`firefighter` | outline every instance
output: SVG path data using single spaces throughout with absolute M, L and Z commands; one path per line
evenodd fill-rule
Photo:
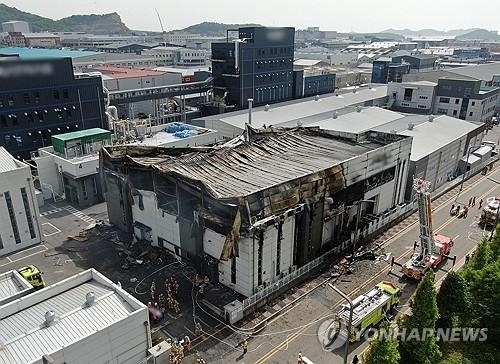
M 297 364 L 302 364 L 304 363 L 303 361 L 302 354 L 300 351 L 298 354 L 297 360 Z
M 203 330 L 202 326 L 200 322 L 196 322 L 195 325 L 195 334 L 196 336 L 200 336 L 203 332 Z
M 470 256 L 468 253 L 465 257 L 465 264 L 466 266 L 469 262 L 470 260 Z
M 247 339 L 244 339 L 241 344 L 241 346 L 243 350 L 243 356 L 247 353 L 248 349 L 248 343 Z
M 352 364 L 358 364 L 360 363 L 359 359 L 357 355 L 354 355 L 352 362 Z
M 479 209 L 483 208 L 482 207 L 483 202 L 483 198 L 481 198 L 479 202 Z

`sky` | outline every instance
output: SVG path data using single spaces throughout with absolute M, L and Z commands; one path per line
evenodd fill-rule
M 416 2 L 371 0 L 252 0 L 248 1 L 210 0 L 173 1 L 169 0 L 0 0 L 7 5 L 42 16 L 57 19 L 76 14 L 99 14 L 116 12 L 121 16 L 122 20 L 130 29 L 160 31 L 160 25 L 154 9 L 160 13 L 165 30 L 179 29 L 205 21 L 224 23 L 256 23 L 268 26 L 293 26 L 300 29 L 312 26 L 319 26 L 321 30 L 335 30 L 341 32 L 376 32 L 391 28 L 399 29 L 408 28 L 414 30 L 429 28 L 441 30 L 475 28 L 484 28 L 490 30 L 500 30 L 500 0 L 421 0 Z

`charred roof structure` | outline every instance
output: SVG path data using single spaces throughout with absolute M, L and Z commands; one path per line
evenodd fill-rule
M 273 282 L 324 253 L 349 236 L 356 214 L 378 214 L 397 205 L 403 201 L 412 137 L 373 131 L 357 134 L 329 132 L 316 128 L 309 128 L 248 130 L 247 138 L 236 138 L 221 146 L 200 148 L 166 148 L 133 146 L 105 147 L 101 152 L 101 171 L 104 177 L 110 222 L 140 239 L 165 248 L 182 259 L 188 259 L 209 275 L 212 281 L 217 281 L 246 296 L 250 296 L 264 286 Z M 360 211 L 357 203 L 362 200 L 370 200 Z

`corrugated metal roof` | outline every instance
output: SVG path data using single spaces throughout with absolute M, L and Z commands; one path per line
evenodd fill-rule
M 11 271 L 0 274 L 0 306 L 6 302 L 7 302 L 9 298 L 16 296 L 22 292 L 31 289 L 31 285 L 27 282 L 23 280 L 21 276 L 15 271 Z
M 308 130 L 290 130 L 270 136 L 262 137 L 250 143 L 244 143 L 232 148 L 223 148 L 206 152 L 193 152 L 176 157 L 172 156 L 131 157 L 135 162 L 145 165 L 151 165 L 165 173 L 171 173 L 178 174 L 195 181 L 201 181 L 211 192 L 217 198 L 231 198 L 250 195 L 259 191 L 336 166 L 342 162 L 382 146 L 372 141 L 358 144 L 343 139 L 332 137 L 325 133 Z
M 18 169 L 26 166 L 25 164 L 15 159 L 5 148 L 0 146 L 0 173 Z
M 500 75 L 500 64 L 498 61 L 497 63 L 493 63 L 476 65 L 463 67 L 453 68 L 447 69 L 445 70 L 449 72 L 455 74 L 473 78 L 478 80 L 491 81 L 494 75 Z
M 5 317 L 0 320 L 0 364 L 23 364 L 38 360 L 45 354 L 49 354 L 124 319 L 137 310 L 124 298 L 120 295 L 114 287 L 109 287 L 94 280 L 90 280 L 25 308 Z M 45 323 L 45 313 L 52 310 L 56 313 L 55 322 L 48 327 Z M 89 306 L 85 305 L 87 292 L 95 292 L 95 302 Z M 36 295 L 45 296 L 50 287 L 26 297 L 31 299 Z M 9 305 L 4 306 L 5 311 L 10 306 L 18 303 L 14 302 Z M 55 285 L 53 291 L 61 290 Z

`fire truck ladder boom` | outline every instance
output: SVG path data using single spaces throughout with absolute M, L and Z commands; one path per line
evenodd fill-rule
M 431 195 L 429 191 L 430 182 L 418 178 L 414 180 L 414 188 L 417 193 L 417 199 L 419 215 L 420 233 L 420 238 L 421 242 L 420 247 L 420 255 L 426 255 L 431 254 L 433 251 L 434 242 L 433 237 L 432 218 Z

